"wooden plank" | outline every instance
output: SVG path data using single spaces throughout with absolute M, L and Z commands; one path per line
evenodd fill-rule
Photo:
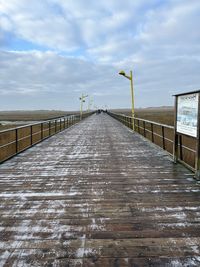
M 103 114 L 93 116 L 65 131 L 43 142 L 1 165 L 0 174 L 0 266 L 86 266 L 111 266 L 115 267 L 138 266 L 200 266 L 200 190 L 199 183 L 193 179 L 193 174 L 179 164 L 175 165 L 167 154 L 138 135 L 133 133 L 109 116 Z

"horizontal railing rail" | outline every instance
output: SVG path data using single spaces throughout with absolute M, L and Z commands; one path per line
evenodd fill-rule
M 80 115 L 74 114 L 76 115 L 68 115 L 64 117 L 61 117 L 48 120 L 41 121 L 36 123 L 30 124 L 25 125 L 0 131 L 0 164 L 7 160 L 29 148 L 50 137 L 62 131 L 80 121 Z M 95 112 L 86 112 L 88 113 L 83 113 L 82 118 L 83 119 L 93 114 Z
M 174 127 L 169 125 L 163 124 L 156 122 L 135 117 L 133 122 L 133 117 L 127 116 L 127 115 L 110 112 L 108 114 L 122 123 L 131 129 L 133 129 L 133 124 L 134 122 L 134 128 L 136 132 L 142 135 L 149 140 L 162 148 L 168 152 L 173 157 L 174 134 Z M 188 168 L 193 171 L 195 171 L 195 161 L 196 151 L 195 149 L 196 145 L 196 141 L 194 138 L 180 135 L 179 138 L 178 149 L 179 147 L 178 156 L 178 161 L 185 165 Z

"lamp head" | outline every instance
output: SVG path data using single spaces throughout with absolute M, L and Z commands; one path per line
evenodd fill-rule
M 122 69 L 119 73 L 119 75 L 121 75 L 125 76 L 125 73 Z

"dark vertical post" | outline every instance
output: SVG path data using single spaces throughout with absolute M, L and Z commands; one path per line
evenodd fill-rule
M 43 138 L 43 123 L 41 123 L 41 141 Z
M 183 156 L 182 143 L 182 135 L 179 135 L 179 139 L 180 151 L 180 160 L 183 160 Z
M 51 134 L 51 121 L 49 121 L 49 137 Z
M 138 121 L 138 132 L 140 135 L 140 127 L 139 118 Z
M 151 123 L 151 137 L 153 144 L 154 142 L 154 136 L 153 127 L 153 123 Z
M 174 138 L 173 153 L 173 157 L 174 163 L 177 163 L 178 157 L 178 142 L 177 127 L 177 114 L 178 98 L 179 97 L 175 96 L 175 107 L 174 122 Z
M 55 120 L 55 134 L 57 131 L 57 120 Z
M 15 132 L 15 151 L 17 155 L 18 152 L 18 130 L 16 127 Z
M 195 167 L 195 178 L 200 179 L 200 121 L 199 123 L 200 117 L 200 93 L 198 93 L 198 109 L 197 126 L 197 139 L 196 150 Z
M 164 151 L 165 149 L 165 139 L 164 126 L 162 126 L 162 144 Z
M 144 137 L 146 137 L 146 132 L 145 125 L 145 121 L 143 121 L 143 127 L 144 133 Z
M 66 127 L 66 119 L 64 117 L 64 130 Z
M 32 147 L 33 144 L 33 126 L 31 124 L 30 129 L 30 141 Z
M 61 118 L 60 120 L 60 132 L 61 130 Z

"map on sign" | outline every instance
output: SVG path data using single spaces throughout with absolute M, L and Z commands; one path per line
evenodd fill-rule
M 188 135 L 193 137 L 197 137 L 197 133 L 198 113 L 198 93 L 193 93 L 195 94 L 190 94 L 178 96 L 177 116 L 177 132 L 180 133 Z

